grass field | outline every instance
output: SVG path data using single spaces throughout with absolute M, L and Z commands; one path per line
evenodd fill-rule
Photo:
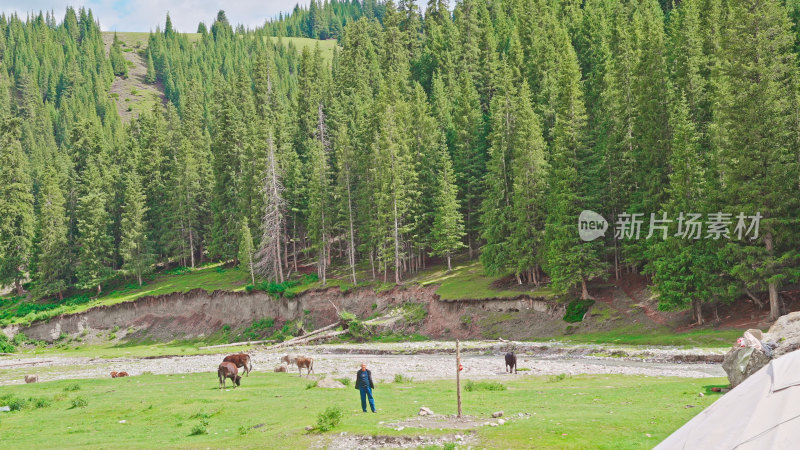
M 580 343 L 634 345 L 644 345 L 712 348 L 717 347 L 729 347 L 742 335 L 743 329 L 731 329 L 719 330 L 708 328 L 688 332 L 678 333 L 666 328 L 658 329 L 648 329 L 635 325 L 631 325 L 607 332 L 579 334 L 553 337 L 554 339 L 567 342 Z
M 307 46 L 312 53 L 318 44 L 319 45 L 323 58 L 328 65 L 332 61 L 334 50 L 337 45 L 337 41 L 333 39 L 329 40 L 319 40 L 307 38 L 295 37 L 281 37 L 280 39 L 286 46 L 295 48 L 300 54 Z M 278 42 L 279 38 L 277 37 L 270 37 L 274 42 Z
M 362 414 L 354 388 L 338 389 L 309 388 L 309 380 L 293 375 L 255 372 L 236 390 L 219 391 L 215 374 L 147 375 L 125 378 L 51 382 L 0 388 L 0 405 L 11 404 L 22 409 L 0 415 L 0 437 L 5 448 L 100 448 L 171 447 L 304 448 L 342 433 L 366 435 L 387 435 L 448 434 L 448 430 L 394 429 L 378 423 L 414 418 L 420 406 L 428 406 L 438 414 L 455 413 L 455 383 L 445 381 L 377 384 L 375 392 L 378 414 Z M 653 378 L 609 375 L 605 376 L 526 377 L 504 383 L 508 390 L 462 392 L 464 413 L 488 421 L 492 411 L 503 410 L 507 418 L 530 412 L 530 418 L 513 420 L 499 427 L 477 427 L 478 446 L 510 448 L 650 448 L 718 398 L 709 389 L 725 381 L 720 379 Z M 329 433 L 305 432 L 304 427 L 315 424 L 317 415 L 327 407 L 337 405 L 345 411 L 340 424 Z

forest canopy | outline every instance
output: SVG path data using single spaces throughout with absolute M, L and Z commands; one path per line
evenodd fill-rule
M 663 309 L 693 308 L 699 322 L 701 303 L 767 295 L 773 319 L 780 313 L 779 288 L 800 279 L 798 52 L 800 48 L 800 2 L 772 0 L 681 0 L 673 9 L 655 0 L 459 0 L 450 9 L 445 1 L 315 1 L 256 29 L 234 28 L 222 10 L 195 42 L 166 24 L 150 34 L 146 48 L 147 80 L 162 89 L 165 100 L 126 124 L 120 118 L 108 89 L 115 78 L 127 76 L 117 41 L 107 50 L 91 10 L 68 8 L 60 23 L 51 13 L 0 18 L 0 283 L 42 299 L 77 290 L 101 291 L 104 282 L 117 276 L 138 280 L 158 264 L 175 263 L 192 267 L 208 261 L 237 261 L 255 275 L 280 282 L 298 272 L 298 263 L 312 261 L 324 283 L 331 265 L 345 266 L 355 284 L 357 265 L 369 267 L 370 276 L 398 283 L 438 258 L 448 263 L 456 253 L 479 259 L 488 274 L 512 274 L 519 283 L 550 283 L 555 291 L 588 293 L 586 282 L 634 271 L 649 277 Z M 596 211 L 608 221 L 610 230 L 632 218 L 641 217 L 643 230 L 660 218 L 664 237 L 610 232 L 590 242 L 579 238 L 578 217 L 583 210 Z M 318 48 L 286 46 L 282 39 L 291 36 L 339 40 L 331 61 Z M 705 226 L 696 240 L 683 229 L 689 214 Z M 745 237 L 736 234 L 739 215 L 748 219 Z

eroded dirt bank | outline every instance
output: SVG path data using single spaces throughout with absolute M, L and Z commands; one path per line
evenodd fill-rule
M 559 334 L 569 325 L 559 320 L 563 310 L 552 302 L 525 296 L 513 299 L 497 299 L 442 302 L 435 293 L 436 287 L 411 286 L 377 293 L 365 288 L 342 293 L 338 288 L 308 291 L 292 299 L 276 299 L 263 292 L 234 292 L 218 291 L 210 293 L 200 289 L 187 292 L 140 298 L 134 301 L 108 306 L 99 306 L 80 313 L 60 316 L 49 321 L 36 323 L 20 329 L 6 330 L 7 334 L 23 332 L 31 339 L 52 342 L 64 334 L 75 336 L 115 329 L 120 338 L 148 338 L 160 341 L 208 336 L 227 324 L 232 329 L 245 327 L 260 319 L 273 318 L 277 323 L 301 319 L 312 329 L 330 324 L 337 320 L 337 310 L 351 312 L 362 318 L 386 311 L 407 302 L 423 304 L 426 312 L 424 320 L 414 326 L 414 331 L 433 338 L 457 338 L 504 337 L 508 339 L 518 339 Z

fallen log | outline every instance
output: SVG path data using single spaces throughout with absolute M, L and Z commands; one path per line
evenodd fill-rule
M 199 349 L 209 349 L 220 348 L 240 346 L 249 345 L 261 344 L 266 343 L 271 343 L 278 342 L 275 340 L 259 340 L 255 341 L 248 341 L 216 345 L 199 347 Z
M 341 325 L 340 321 L 324 327 L 313 331 L 302 336 L 295 337 L 270 347 L 271 348 L 280 348 L 296 344 L 304 341 L 314 336 L 332 329 L 340 325 Z

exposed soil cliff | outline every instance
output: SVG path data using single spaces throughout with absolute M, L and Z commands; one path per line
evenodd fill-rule
M 135 330 L 135 336 L 161 340 L 198 337 L 211 334 L 226 325 L 233 329 L 245 327 L 262 318 L 272 318 L 279 323 L 303 318 L 308 325 L 318 327 L 332 323 L 338 319 L 337 310 L 351 312 L 363 319 L 409 302 L 423 304 L 427 313 L 423 321 L 410 325 L 402 321 L 394 322 L 395 331 L 418 332 L 433 338 L 457 338 L 502 337 L 512 339 L 559 334 L 568 325 L 559 319 L 564 310 L 552 302 L 523 296 L 515 299 L 497 299 L 442 302 L 435 293 L 436 287 L 411 286 L 377 293 L 368 289 L 359 289 L 342 293 L 338 288 L 307 291 L 293 299 L 275 299 L 262 292 L 251 293 L 218 291 L 211 293 L 199 289 L 188 292 L 141 298 L 135 301 L 93 308 L 81 313 L 60 316 L 47 322 L 40 322 L 19 330 L 32 339 L 52 342 L 64 333 L 73 336 L 118 328 L 120 336 L 130 329 Z

